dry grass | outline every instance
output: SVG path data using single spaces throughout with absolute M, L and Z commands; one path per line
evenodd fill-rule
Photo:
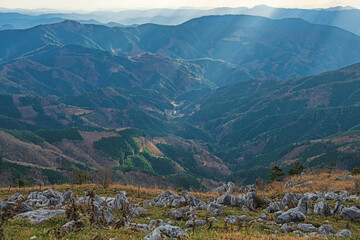
M 26 196 L 31 192 L 36 191 L 44 191 L 50 189 L 55 189 L 61 192 L 71 190 L 78 196 L 84 196 L 84 192 L 91 191 L 95 191 L 99 196 L 113 197 L 121 191 L 126 191 L 128 197 L 134 201 L 139 201 L 148 200 L 160 194 L 165 190 L 169 190 L 176 193 L 181 194 L 172 189 L 148 188 L 130 185 L 112 184 L 105 190 L 102 186 L 95 184 L 72 185 L 68 184 L 64 184 L 60 185 L 42 186 L 44 187 L 37 186 L 21 188 L 0 188 L 0 199 L 6 199 L 16 193 L 20 193 Z M 211 197 L 219 197 L 219 194 L 207 192 L 206 193 L 194 192 L 190 192 L 199 199 L 206 200 Z
M 255 239 L 272 240 L 278 239 L 276 240 L 285 240 L 304 239 L 324 239 L 326 238 L 312 237 L 304 238 L 302 237 L 294 236 L 287 234 L 281 234 L 272 235 L 261 233 L 252 233 L 250 234 L 246 232 L 231 232 L 229 233 L 223 233 L 217 234 L 216 239 L 223 240 L 229 240 L 242 239 L 251 240 Z
M 355 182 L 360 181 L 360 176 L 355 176 L 353 180 L 339 181 L 335 181 L 336 178 L 349 174 L 349 172 L 343 171 L 334 171 L 331 175 L 324 171 L 314 171 L 303 176 L 297 175 L 289 177 L 279 182 L 266 183 L 264 193 L 265 195 L 272 198 L 281 197 L 287 192 L 300 193 L 321 191 L 322 192 L 332 189 L 336 191 L 346 190 L 352 194 L 356 194 Z M 128 197 L 134 201 L 139 201 L 148 200 L 160 194 L 166 190 L 169 190 L 178 194 L 181 194 L 173 189 L 148 188 L 130 185 L 123 185 L 114 183 L 109 186 L 106 191 L 102 186 L 95 184 L 71 185 L 70 184 L 46 186 L 40 187 L 38 186 L 22 188 L 0 188 L 0 199 L 5 199 L 18 192 L 25 196 L 31 192 L 36 191 L 42 191 L 50 189 L 56 189 L 59 191 L 65 191 L 72 190 L 76 196 L 83 196 L 85 191 L 94 191 L 101 196 L 113 197 L 121 191 L 126 191 Z M 204 201 L 211 197 L 218 198 L 221 194 L 209 192 L 191 192 L 191 194 Z M 284 188 L 284 184 L 289 180 L 293 181 L 294 185 L 303 184 L 300 186 L 288 188 Z M 307 183 L 312 179 L 313 183 Z M 261 195 L 263 191 L 258 190 Z
M 330 174 L 324 171 L 314 171 L 303 176 L 297 175 L 289 177 L 280 182 L 275 182 L 267 184 L 265 188 L 265 194 L 269 196 L 276 197 L 284 195 L 286 191 L 287 192 L 300 193 L 311 192 L 315 193 L 317 191 L 323 192 L 331 189 L 337 191 L 345 190 L 352 194 L 355 194 L 355 187 L 354 183 L 358 178 L 360 181 L 360 176 L 355 176 L 353 180 L 339 181 L 335 181 L 335 178 L 342 177 L 351 173 L 344 171 L 335 171 Z M 294 185 L 301 184 L 300 186 L 296 187 L 284 188 L 284 184 L 289 180 L 293 181 Z M 312 179 L 312 183 L 307 181 L 311 181 Z

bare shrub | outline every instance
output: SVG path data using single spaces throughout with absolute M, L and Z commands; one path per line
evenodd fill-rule
M 130 211 L 129 204 L 125 202 L 124 201 L 122 208 L 120 212 L 118 212 L 117 217 L 117 221 L 116 219 L 113 225 L 115 229 L 118 229 L 122 227 L 125 227 L 127 222 L 128 222 L 129 218 Z
M 73 196 L 71 200 L 68 204 L 65 210 L 66 216 L 68 220 L 72 220 L 76 221 L 79 220 L 79 211 L 78 213 L 79 208 L 77 204 L 76 203 L 76 199 L 74 195 Z
M 329 189 L 329 184 L 319 184 L 319 190 L 322 192 L 327 192 Z
M 360 194 L 360 179 L 355 179 L 354 182 L 354 190 L 355 194 Z
M 256 195 L 254 198 L 254 204 L 255 208 L 264 208 L 268 206 L 268 204 L 266 200 L 264 199 L 266 198 L 261 197 Z
M 262 192 L 262 195 L 264 195 L 265 185 L 265 181 L 260 177 L 258 177 L 255 182 L 255 185 L 258 190 Z
M 113 174 L 111 170 L 106 168 L 100 168 L 102 169 L 98 169 L 97 174 L 97 179 L 100 185 L 101 185 L 106 191 L 112 182 L 112 180 Z
M 76 169 L 78 170 L 74 170 L 73 183 L 79 185 L 92 183 L 92 177 L 91 173 L 84 170 L 82 170 Z
M 92 226 L 96 226 L 97 225 L 96 208 L 94 203 L 95 201 L 95 193 L 92 191 L 88 191 L 85 196 L 89 198 L 88 203 L 87 209 L 88 211 L 90 223 Z

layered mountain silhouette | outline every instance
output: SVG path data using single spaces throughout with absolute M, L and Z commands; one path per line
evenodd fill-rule
M 49 24 L 59 22 L 65 20 L 74 20 L 84 23 L 101 24 L 105 24 L 111 27 L 116 26 L 131 26 L 148 23 L 164 25 L 176 25 L 181 24 L 192 19 L 205 16 L 216 15 L 242 14 L 266 17 L 274 19 L 293 18 L 300 18 L 315 24 L 322 24 L 339 27 L 359 35 L 360 33 L 360 28 L 358 23 L 360 19 L 360 10 L 352 7 L 335 7 L 324 9 L 302 9 L 280 8 L 275 8 L 264 5 L 260 5 L 252 8 L 241 7 L 237 8 L 231 8 L 225 7 L 205 10 L 201 9 L 160 9 L 138 10 L 128 10 L 116 12 L 106 12 L 106 11 L 78 14 L 80 13 L 41 13 L 41 11 L 35 15 L 31 14 L 12 12 L 15 10 L 5 9 L 1 9 L 0 18 L 0 25 L 3 25 L 1 29 L 8 29 L 19 28 L 21 29 L 33 27 L 40 24 Z
M 250 71 L 262 71 L 267 77 L 285 79 L 321 73 L 324 71 L 339 68 L 360 61 L 360 37 L 341 29 L 322 25 L 315 25 L 299 19 L 293 19 L 273 20 L 261 17 L 238 15 L 232 16 L 213 16 L 196 19 L 177 26 L 166 26 L 147 24 L 131 28 L 111 28 L 103 26 L 82 24 L 70 21 L 66 21 L 56 24 L 40 26 L 24 30 L 10 30 L 0 32 L 0 42 L 3 47 L 0 51 L 0 58 L 2 62 L 10 61 L 22 57 L 33 56 L 53 48 L 73 44 L 112 52 L 117 55 L 127 55 L 131 56 L 145 52 L 149 52 L 173 58 L 190 59 L 205 58 L 220 59 L 237 65 Z

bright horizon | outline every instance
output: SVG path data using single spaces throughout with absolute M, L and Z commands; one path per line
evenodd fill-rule
M 162 0 L 104 0 L 100 1 L 96 0 L 5 0 L 0 3 L 0 8 L 15 9 L 27 9 L 31 10 L 40 9 L 45 9 L 63 11 L 91 11 L 108 10 L 139 9 L 170 8 L 197 8 L 206 9 L 222 7 L 253 7 L 259 5 L 265 5 L 273 7 L 294 8 L 326 8 L 338 6 L 351 6 L 356 8 L 360 8 L 360 0 L 293 0 L 213 0 Z

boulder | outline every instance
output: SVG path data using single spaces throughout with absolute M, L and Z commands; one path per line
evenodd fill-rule
M 0 210 L 3 211 L 7 211 L 11 209 L 15 206 L 15 202 L 2 202 L 1 204 L 1 208 Z
M 100 206 L 103 206 L 105 202 L 105 198 L 101 197 L 97 195 L 95 195 L 94 199 L 96 203 Z
M 250 191 L 251 189 L 255 189 L 255 184 L 251 184 L 249 185 L 248 185 L 240 187 L 239 191 L 242 192 Z
M 304 232 L 316 232 L 317 230 L 318 229 L 311 224 L 299 224 L 298 223 L 297 228 L 300 230 Z
M 70 202 L 72 200 L 73 196 L 73 192 L 70 190 L 68 191 L 64 191 L 63 194 L 63 202 Z
M 281 210 L 279 211 L 278 211 L 274 213 L 274 217 L 277 218 L 282 214 L 285 212 Z
M 316 232 L 312 232 L 308 234 L 308 236 L 313 237 L 318 237 L 316 236 L 322 237 Z
M 23 198 L 23 195 L 19 193 L 16 193 L 7 200 L 10 202 L 16 202 L 14 201 L 19 200 Z
M 145 236 L 144 240 L 155 240 L 166 239 L 170 239 L 179 238 L 177 239 L 185 238 L 189 237 L 182 229 L 176 226 L 167 225 L 163 225 L 158 227 L 152 232 L 146 236 Z
M 265 220 L 269 219 L 268 218 L 266 214 L 261 214 L 257 217 L 264 220 Z
M 279 202 L 271 202 L 266 210 L 266 212 L 270 213 L 274 213 L 275 212 L 280 211 L 281 207 L 281 203 Z
M 326 235 L 330 233 L 334 232 L 334 228 L 330 225 L 321 225 L 318 230 L 319 230 L 319 232 L 326 234 Z
M 324 195 L 325 200 L 338 200 L 340 199 L 338 195 L 332 190 L 328 190 L 330 191 Z
M 204 201 L 198 199 L 187 191 L 183 191 L 181 195 L 182 196 L 180 196 L 169 191 L 165 191 L 157 196 L 157 197 L 153 198 L 149 203 L 150 206 L 172 206 L 173 208 L 177 208 L 182 206 L 187 205 L 193 206 L 195 210 L 204 210 L 208 207 Z
M 248 207 L 244 206 L 242 206 L 242 211 L 245 212 L 250 212 L 250 209 Z
M 340 195 L 340 199 L 343 200 L 347 200 L 347 199 L 349 196 L 349 192 L 348 192 L 344 190 L 343 190 L 338 194 Z
M 308 215 L 306 214 L 311 213 L 311 204 L 306 197 L 302 197 L 299 201 L 297 207 L 298 211 L 299 211 L 305 215 Z
M 32 192 L 28 195 L 27 199 L 34 199 L 45 200 L 46 198 L 42 192 L 38 192 L 34 191 L 36 192 Z
M 212 222 L 219 222 L 219 220 L 215 219 L 217 218 L 211 217 L 207 219 Z
M 344 207 L 343 206 L 340 201 L 337 201 L 333 211 L 332 210 L 332 215 L 340 215 Z
M 351 237 L 352 235 L 351 231 L 347 229 L 343 230 L 341 230 L 336 233 L 335 236 L 338 237 Z
M 344 200 L 349 202 L 360 201 L 360 197 L 356 195 L 350 195 L 350 196 L 345 198 Z
M 342 217 L 347 220 L 352 220 L 359 219 L 360 217 L 360 210 L 356 207 L 354 206 L 350 208 L 346 207 L 343 208 L 341 214 Z
M 50 198 L 48 202 L 48 206 L 55 206 L 61 204 L 62 200 L 61 198 Z
M 294 186 L 294 185 L 293 181 L 289 180 L 285 185 L 284 183 L 284 188 L 289 188 Z
M 29 206 L 34 207 L 41 207 L 48 206 L 49 202 L 49 199 L 46 198 L 42 192 L 31 192 L 28 196 L 26 202 Z
M 298 194 L 287 192 L 286 194 L 285 192 L 284 198 L 282 200 L 281 205 L 284 206 L 293 207 L 298 205 L 299 201 L 303 196 L 302 194 Z
M 224 206 L 216 203 L 214 203 L 213 202 L 209 204 L 207 208 L 207 211 L 209 211 L 213 214 L 211 215 L 218 216 L 223 215 L 225 214 L 224 210 Z
M 226 194 L 231 194 L 235 192 L 236 187 L 234 183 L 233 182 L 229 182 L 228 181 L 227 186 Z
M 74 221 L 70 221 L 66 223 L 61 227 L 61 230 L 64 232 L 71 232 L 74 226 Z
M 290 226 L 286 223 L 284 223 L 281 227 L 282 232 L 287 233 L 289 233 L 293 231 L 294 230 L 290 227 L 292 226 Z
M 53 210 L 43 209 L 39 209 L 37 210 L 31 211 L 24 213 L 19 214 L 14 217 L 16 219 L 26 218 L 30 219 L 30 223 L 33 224 L 39 224 L 51 218 L 51 217 L 58 216 L 65 214 L 65 211 L 63 210 Z
M 175 220 L 180 220 L 184 217 L 183 216 L 182 212 L 181 212 L 177 210 L 173 211 L 172 211 L 168 213 L 171 218 Z
M 197 216 L 197 215 L 196 211 L 192 210 L 191 210 L 187 212 L 186 211 L 186 215 L 188 218 L 192 218 Z
M 314 209 L 314 213 L 319 215 L 323 215 L 327 216 L 331 214 L 331 210 L 329 205 L 325 202 L 325 200 L 321 201 L 316 204 L 315 203 Z
M 117 209 L 121 211 L 123 209 L 124 205 L 129 205 L 129 202 L 126 196 L 126 192 L 124 191 L 120 192 L 120 193 L 116 195 L 115 199 L 113 200 L 113 204 L 111 204 L 108 206 L 114 209 Z
M 62 196 L 63 196 L 59 191 L 52 189 L 50 189 L 45 191 L 44 190 L 43 195 L 48 199 L 54 198 L 57 199 L 61 199 L 61 203 L 62 201 Z
M 115 218 L 111 209 L 109 208 L 105 208 L 101 210 L 101 214 L 103 214 L 104 219 L 108 225 L 109 224 L 110 224 L 114 222 L 115 220 Z
M 70 221 L 65 224 L 60 228 L 63 232 L 67 232 L 68 233 L 74 230 L 75 229 L 83 228 L 85 225 L 86 224 L 84 219 L 81 219 L 77 221 Z
M 226 216 L 224 221 L 229 224 L 236 224 L 240 222 L 241 221 L 245 221 L 249 218 L 245 215 L 240 215 L 242 216 Z
M 197 227 L 202 226 L 206 224 L 206 221 L 204 220 L 195 220 L 195 227 Z M 190 220 L 192 221 L 187 221 L 185 225 L 185 227 L 190 228 L 188 227 L 193 227 L 194 225 L 194 221 Z
M 233 196 L 228 195 L 224 195 L 220 197 L 217 199 L 217 204 L 225 205 L 226 206 L 230 206 L 231 204 L 231 197 Z
M 210 191 L 213 192 L 218 193 L 220 194 L 225 193 L 229 195 L 233 193 L 234 192 L 236 188 L 234 183 L 230 182 L 226 183 L 224 183 L 224 184 L 218 187 L 213 189 L 213 190 Z
M 180 208 L 179 208 L 176 210 L 182 213 L 186 213 L 190 211 L 190 207 L 188 206 Z
M 149 226 L 145 224 L 141 224 L 137 223 L 138 224 L 134 224 L 134 225 L 138 231 L 145 233 L 149 230 L 148 227 Z
M 336 178 L 335 177 L 335 181 L 341 181 L 350 180 L 354 178 L 352 175 L 344 175 L 344 176 Z
M 293 234 L 298 236 L 301 237 L 307 237 L 309 236 L 301 231 L 294 231 Z
M 256 197 L 257 199 L 257 194 L 255 189 L 253 188 L 254 189 L 250 189 L 248 193 L 246 194 L 244 204 L 247 208 L 252 209 L 256 209 L 258 207 L 257 204 Z
M 21 211 L 24 212 L 33 211 L 34 209 L 27 204 L 23 202 L 22 205 Z
M 13 208 L 16 204 L 15 202 L 3 202 L 1 205 L 1 211 L 5 211 L 4 212 L 9 210 Z M 24 203 L 22 203 L 21 212 L 26 212 L 33 211 L 33 208 L 26 203 L 22 202 Z
M 276 222 L 279 224 L 281 224 L 289 222 L 301 222 L 305 220 L 306 219 L 306 215 L 305 215 L 296 208 L 294 208 L 287 211 L 288 212 L 283 213 L 278 217 Z
M 306 196 L 308 200 L 314 201 L 318 200 L 319 196 L 316 194 L 307 192 L 307 193 L 304 194 L 305 198 Z
M 167 225 L 168 224 L 164 223 L 162 219 L 157 219 L 159 220 L 154 221 L 156 220 L 152 220 L 149 222 L 148 229 L 151 230 L 155 228 L 155 227 Z
M 180 200 L 179 205 L 182 201 L 184 205 L 186 201 L 184 197 L 181 198 L 180 196 L 169 191 L 165 191 L 154 198 L 150 201 L 149 205 L 152 206 L 171 206 L 174 200 L 176 199 Z M 174 206 L 174 207 L 178 207 L 179 206 Z
M 38 208 L 39 207 L 43 207 L 48 206 L 49 202 L 49 200 L 47 199 L 43 200 L 37 199 L 30 199 L 26 201 L 26 202 L 29 206 Z
M 185 200 L 185 204 L 188 205 L 193 206 L 195 210 L 205 210 L 207 207 L 206 203 L 203 201 L 197 198 L 193 195 L 191 194 L 187 191 L 183 191 L 181 195 Z M 181 199 L 180 197 L 180 202 L 182 205 Z

